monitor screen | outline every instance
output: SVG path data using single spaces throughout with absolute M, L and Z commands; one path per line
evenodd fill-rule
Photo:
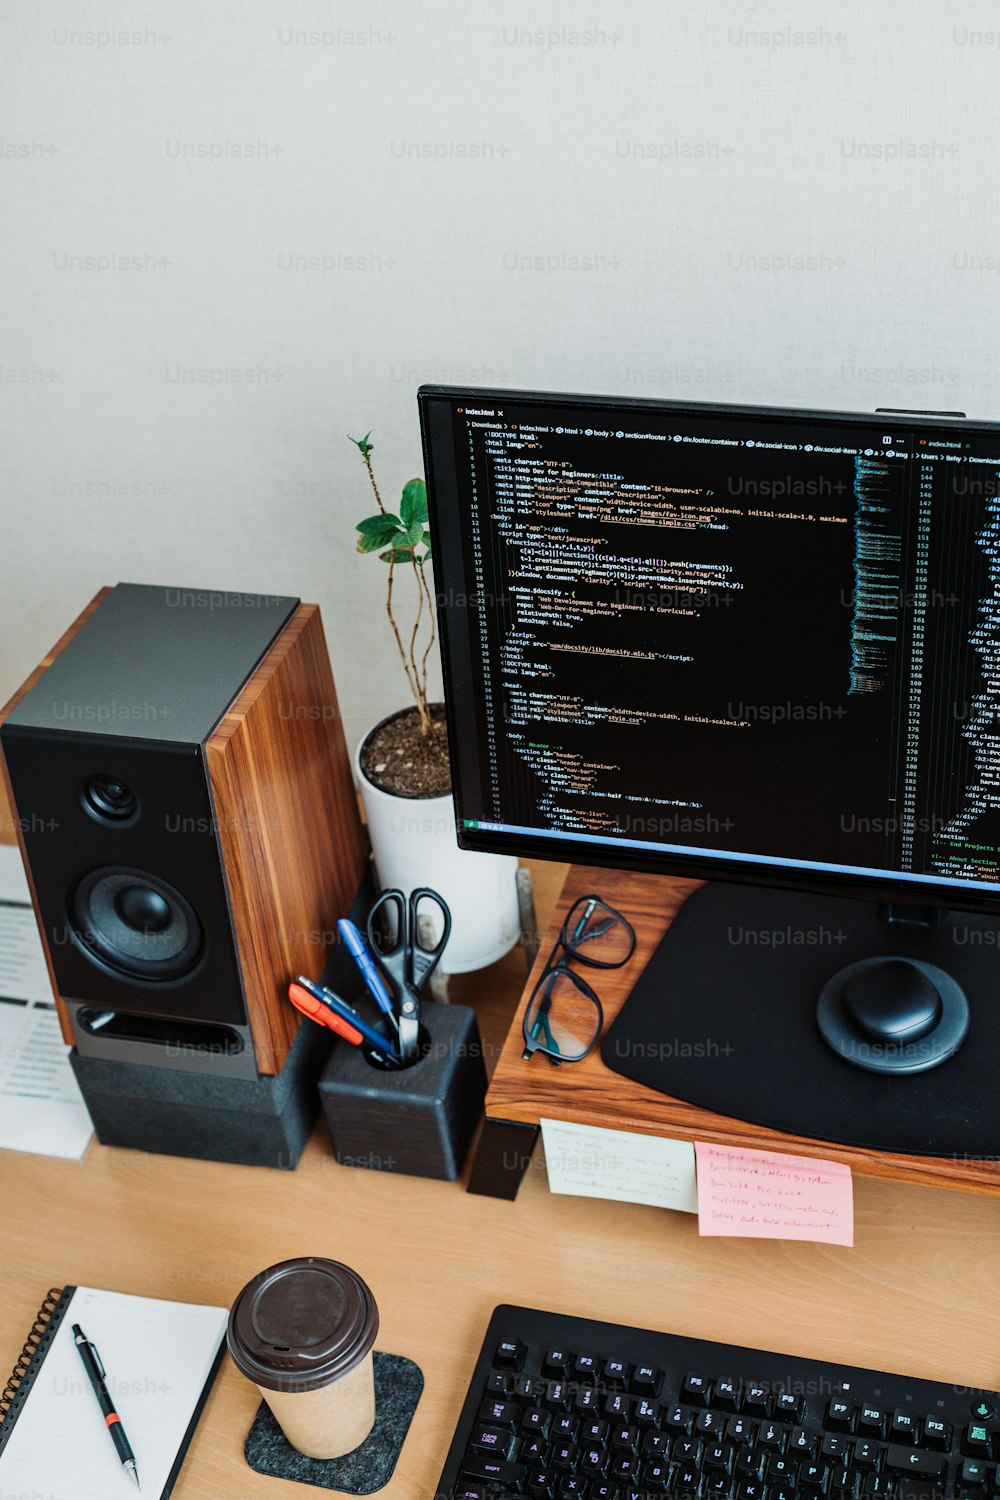
M 1000 426 L 914 414 L 871 415 L 426 387 L 420 397 L 460 840 L 466 847 L 970 908 L 1000 909 Z

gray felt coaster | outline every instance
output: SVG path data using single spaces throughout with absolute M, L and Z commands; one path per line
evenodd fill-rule
M 262 1401 L 246 1439 L 244 1452 L 248 1464 L 260 1474 L 355 1495 L 367 1495 L 383 1488 L 391 1477 L 425 1383 L 420 1368 L 409 1359 L 377 1351 L 374 1355 L 374 1377 L 376 1408 L 375 1426 L 366 1440 L 351 1453 L 332 1460 L 314 1460 L 300 1453 L 289 1444 L 266 1404 Z

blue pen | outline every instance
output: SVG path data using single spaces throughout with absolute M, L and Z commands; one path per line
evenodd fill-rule
M 340 919 L 337 923 L 338 931 L 361 974 L 370 993 L 383 1013 L 388 1016 L 398 1033 L 398 1023 L 396 1018 L 394 1004 L 359 931 L 350 919 Z
M 364 1021 L 351 1007 L 332 991 L 300 975 L 296 980 L 306 991 L 358 1030 L 369 1044 L 395 1061 L 399 1061 L 399 1051 L 394 1041 L 378 1032 Z

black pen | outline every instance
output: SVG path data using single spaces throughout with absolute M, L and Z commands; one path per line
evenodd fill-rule
M 135 1457 L 106 1384 L 106 1372 L 96 1348 L 84 1335 L 79 1325 L 73 1324 L 72 1331 L 77 1348 L 123 1468 L 140 1488 Z

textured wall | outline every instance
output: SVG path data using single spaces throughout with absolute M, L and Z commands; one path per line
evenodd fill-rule
M 214 0 L 213 5 L 8 0 L 0 13 L 0 203 L 2 207 L 0 699 L 16 685 L 100 583 L 122 579 L 293 593 L 321 602 L 351 738 L 406 694 L 384 631 L 379 563 L 353 556 L 352 521 L 369 509 L 360 464 L 343 435 L 374 427 L 381 481 L 390 493 L 421 466 L 414 389 L 425 380 L 832 406 L 960 407 L 983 416 L 998 414 L 997 13 L 989 4 L 663 1 L 605 5 L 353 0 Z

